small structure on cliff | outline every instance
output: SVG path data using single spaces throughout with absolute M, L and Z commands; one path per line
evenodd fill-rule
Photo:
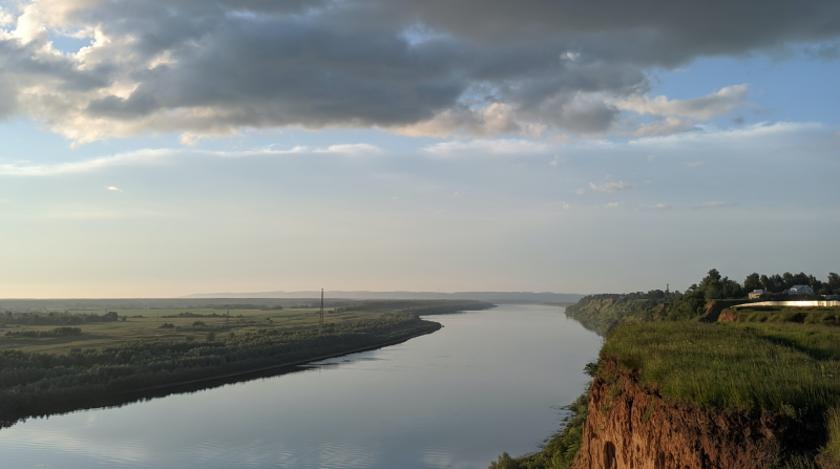
M 767 295 L 767 291 L 763 289 L 756 289 L 748 293 L 748 299 L 759 299 L 764 297 Z
M 789 296 L 811 296 L 815 295 L 814 289 L 808 285 L 795 285 L 786 291 Z

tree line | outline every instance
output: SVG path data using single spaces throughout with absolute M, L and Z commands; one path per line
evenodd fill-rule
M 744 299 L 751 290 L 763 289 L 772 294 L 779 294 L 795 285 L 809 285 L 817 294 L 828 295 L 840 294 L 840 275 L 831 272 L 823 282 L 813 275 L 802 273 L 795 274 L 791 273 L 765 275 L 754 273 L 748 275 L 742 283 L 724 276 L 716 269 L 710 269 L 700 282 L 690 285 L 684 292 L 656 289 L 645 292 L 638 292 L 623 294 L 608 294 L 590 295 L 566 309 L 566 314 L 582 323 L 586 327 L 604 335 L 616 325 L 625 322 L 641 322 L 663 320 L 679 320 L 696 318 L 705 314 L 705 307 L 709 300 Z
M 764 290 L 772 294 L 778 294 L 798 285 L 805 285 L 811 287 L 816 294 L 825 295 L 840 294 L 840 276 L 836 273 L 829 273 L 825 282 L 821 281 L 813 275 L 802 272 L 795 274 L 788 272 L 770 275 L 754 273 L 749 274 L 742 283 L 722 276 L 717 269 L 711 269 L 699 284 L 693 284 L 687 289 L 686 294 L 701 297 L 706 300 L 717 299 L 735 299 L 744 297 L 753 290 Z
M 33 313 L 27 312 L 25 313 L 6 311 L 0 315 L 0 325 L 6 324 L 27 325 L 79 325 L 91 323 L 114 322 L 122 318 L 115 312 L 109 312 L 102 314 L 74 314 L 63 312 Z

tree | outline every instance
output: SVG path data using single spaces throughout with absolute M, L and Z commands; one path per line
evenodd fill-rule
M 746 277 L 743 288 L 748 292 L 755 290 L 762 289 L 763 285 L 762 278 L 758 273 L 752 273 Z
M 795 278 L 793 274 L 789 272 L 785 272 L 782 276 L 783 284 L 783 289 L 788 289 L 794 285 L 796 285 L 796 283 Z
M 831 292 L 836 294 L 840 294 L 840 275 L 832 272 L 828 274 L 828 287 L 831 291 Z
M 705 299 L 709 300 L 710 299 L 720 298 L 723 292 L 723 286 L 721 280 L 721 275 L 717 269 L 711 269 L 706 276 L 701 282 L 699 289 L 703 292 Z
M 744 290 L 738 282 L 733 280 L 728 279 L 728 277 L 724 277 L 721 282 L 721 289 L 720 298 L 741 298 L 746 295 L 744 295 Z
M 783 278 L 779 274 L 775 274 L 768 277 L 763 275 L 762 282 L 764 285 L 766 290 L 770 292 L 779 292 L 785 289 L 784 282 Z M 766 278 L 766 284 L 764 283 Z
M 521 467 L 518 462 L 511 457 L 506 451 L 500 455 L 496 461 L 492 462 L 489 467 L 491 469 L 517 469 Z

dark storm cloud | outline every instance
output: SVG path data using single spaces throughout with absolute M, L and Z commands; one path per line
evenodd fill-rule
M 244 125 L 278 125 L 299 123 L 312 126 L 347 123 L 392 125 L 426 118 L 456 101 L 466 85 L 464 77 L 458 76 L 458 67 L 452 67 L 454 50 L 448 46 L 413 48 L 395 36 L 344 32 L 289 20 L 256 21 L 244 18 L 231 18 L 223 23 L 197 47 L 186 48 L 179 53 L 176 64 L 161 66 L 137 75 L 142 84 L 127 100 L 108 98 L 92 102 L 91 112 L 116 116 L 150 113 L 165 108 L 213 106 L 228 110 Z
M 107 67 L 101 66 L 91 70 L 81 70 L 72 62 L 62 57 L 48 54 L 38 54 L 37 45 L 22 45 L 16 41 L 0 39 L 0 74 L 16 78 L 8 80 L 18 84 L 43 83 L 47 82 L 59 92 L 64 90 L 75 91 L 85 91 L 100 88 L 109 84 L 105 71 Z
M 503 102 L 508 118 L 572 132 L 595 132 L 609 129 L 619 113 L 609 99 L 646 91 L 645 70 L 652 66 L 674 66 L 704 55 L 735 54 L 805 42 L 817 43 L 837 36 L 840 26 L 840 1 L 739 1 L 678 2 L 662 0 L 581 2 L 577 1 L 437 0 L 326 0 L 316 1 L 200 0 L 127 2 L 112 0 L 64 0 L 65 15 L 45 26 L 68 30 L 99 27 L 107 40 L 80 65 L 62 58 L 47 59 L 31 50 L 7 40 L 0 42 L 0 61 L 19 77 L 51 77 L 62 88 L 79 91 L 76 106 L 79 115 L 162 130 L 193 131 L 233 129 L 240 126 L 329 125 L 410 126 L 446 112 L 482 111 L 481 107 Z M 134 83 L 129 94 L 108 92 L 115 83 Z M 39 0 L 44 10 L 57 0 Z
M 401 16 L 405 20 L 421 21 L 460 36 L 487 43 L 521 40 L 539 41 L 546 38 L 561 37 L 599 51 L 606 57 L 651 63 L 670 63 L 691 58 L 699 54 L 728 54 L 781 44 L 787 41 L 811 41 L 835 37 L 840 29 L 840 3 L 830 0 L 795 2 L 783 0 L 756 0 L 742 1 L 714 0 L 700 2 L 656 0 L 625 1 L 615 0 L 584 2 L 573 0 L 547 0 L 523 2 L 512 2 L 504 0 L 463 0 L 456 2 L 444 0 L 412 1 L 374 0 L 385 17 Z

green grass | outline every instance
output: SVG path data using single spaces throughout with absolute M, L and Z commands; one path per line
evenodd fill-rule
M 692 322 L 656 322 L 643 324 L 630 324 L 617 328 L 609 335 L 602 351 L 602 358 L 615 361 L 629 369 L 638 370 L 642 382 L 657 389 L 667 398 L 682 402 L 717 408 L 747 411 L 762 409 L 795 415 L 820 410 L 824 411 L 840 402 L 840 328 L 788 323 L 707 324 Z
M 824 467 L 840 467 L 840 407 L 836 407 L 827 412 L 826 422 L 826 426 L 828 433 L 828 442 L 822 450 L 819 459 Z
M 96 350 L 139 343 L 205 341 L 209 333 L 214 333 L 219 340 L 232 334 L 240 336 L 273 330 L 284 335 L 299 335 L 318 328 L 318 308 L 311 305 L 314 300 L 261 300 L 235 299 L 224 302 L 220 300 L 144 300 L 115 300 L 79 300 L 72 302 L 21 300 L 19 304 L 9 301 L 0 302 L 0 306 L 8 308 L 17 307 L 14 314 L 36 314 L 47 317 L 52 312 L 60 318 L 66 315 L 99 315 L 112 311 L 119 315 L 120 321 L 74 324 L 82 333 L 74 336 L 60 336 L 54 333 L 58 324 L 33 325 L 16 323 L 0 314 L 0 351 L 15 350 L 31 353 L 66 354 L 72 351 Z M 343 328 L 392 318 L 395 312 L 405 315 L 430 315 L 489 308 L 491 304 L 477 301 L 420 300 L 358 301 L 342 300 L 328 302 L 326 327 Z M 196 322 L 204 323 L 201 327 L 194 326 Z M 171 323 L 174 327 L 160 327 Z
M 776 323 L 783 322 L 807 324 L 816 324 L 830 326 L 840 326 L 840 308 L 783 308 L 777 307 L 761 308 L 758 307 L 754 308 L 739 308 L 735 313 L 735 318 L 736 322 L 746 322 L 750 323 L 763 322 Z
M 161 308 L 152 310 L 137 310 L 129 309 L 117 311 L 125 320 L 120 321 L 84 324 L 77 326 L 83 331 L 81 336 L 27 338 L 27 333 L 41 333 L 46 334 L 55 329 L 55 325 L 28 325 L 12 324 L 0 325 L 0 350 L 15 350 L 56 354 L 65 354 L 72 350 L 99 349 L 142 342 L 169 341 L 178 342 L 183 341 L 204 340 L 209 332 L 242 335 L 268 329 L 292 332 L 318 328 L 318 310 L 310 308 L 296 308 L 280 310 L 246 309 L 231 309 L 229 317 L 177 317 L 184 313 L 210 316 L 219 310 L 195 308 Z M 327 325 L 342 325 L 361 320 L 379 320 L 385 318 L 394 311 L 329 312 L 326 320 Z M 173 324 L 175 328 L 160 328 L 165 323 Z M 205 324 L 200 327 L 194 326 L 197 321 Z

